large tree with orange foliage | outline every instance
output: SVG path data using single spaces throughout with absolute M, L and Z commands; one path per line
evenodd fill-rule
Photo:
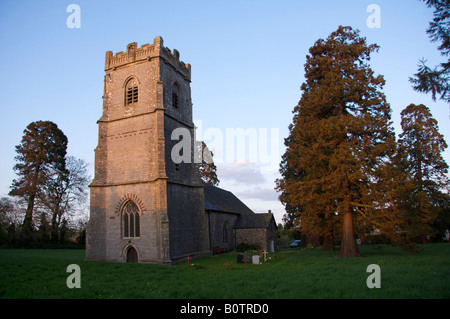
M 287 147 L 280 170 L 282 177 L 276 181 L 282 203 L 288 203 L 292 207 L 300 207 L 297 220 L 301 231 L 322 236 L 329 242 L 336 224 L 342 230 L 340 256 L 347 257 L 360 256 L 356 243 L 354 219 L 358 213 L 371 225 L 384 211 L 382 191 L 391 158 L 396 150 L 395 135 L 391 126 L 391 110 L 382 91 L 385 82 L 382 76 L 375 76 L 369 65 L 370 53 L 378 51 L 378 46 L 374 44 L 368 45 L 365 38 L 359 36 L 359 31 L 341 26 L 326 39 L 320 39 L 310 48 L 305 67 L 305 81 L 300 88 L 303 92 L 301 99 L 295 108 L 293 122 L 289 128 L 290 134 L 285 141 Z

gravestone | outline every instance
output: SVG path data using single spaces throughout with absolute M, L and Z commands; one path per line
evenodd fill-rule
M 260 257 L 259 255 L 255 255 L 253 256 L 252 257 L 252 263 L 255 264 L 260 264 Z
M 237 257 L 237 263 L 244 263 L 244 258 L 248 260 L 248 257 L 247 252 L 242 253 L 244 254 L 238 254 Z

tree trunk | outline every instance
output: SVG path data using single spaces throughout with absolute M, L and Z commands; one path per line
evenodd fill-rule
M 55 212 L 53 212 L 52 220 L 51 225 L 51 241 L 56 242 L 58 241 L 58 229 L 59 223 L 57 223 L 57 215 L 59 215 Z
M 28 232 L 32 230 L 32 217 L 34 205 L 35 198 L 35 194 L 33 193 L 29 196 L 28 200 L 28 204 L 24 220 L 23 225 L 23 232 Z
M 348 207 L 344 213 L 343 220 L 343 231 L 341 244 L 339 256 L 342 257 L 358 257 L 360 256 L 356 242 L 353 225 L 353 214 Z
M 333 227 L 333 221 L 330 207 L 328 207 L 325 216 L 325 220 L 328 221 L 329 219 L 329 223 L 326 227 L 325 234 L 322 247 L 323 250 L 334 251 Z
M 323 242 L 322 249 L 325 250 L 334 250 L 333 233 L 329 233 L 324 237 Z
M 319 247 L 320 245 L 320 239 L 319 235 L 309 235 L 308 237 L 307 244 L 313 247 Z
M 329 234 L 324 237 L 324 239 L 322 249 L 324 250 L 333 251 L 334 249 L 333 236 Z
M 32 218 L 37 190 L 37 183 L 40 172 L 40 169 L 41 163 L 38 161 L 35 173 L 34 174 L 31 187 L 30 195 L 28 199 L 28 204 L 23 224 L 23 228 L 22 230 L 25 234 L 29 234 L 31 232 L 32 228 Z

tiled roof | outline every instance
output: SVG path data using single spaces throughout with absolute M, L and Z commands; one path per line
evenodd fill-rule
M 204 202 L 205 210 L 218 212 L 231 213 L 242 215 L 254 214 L 254 212 L 249 208 L 232 193 L 223 189 L 208 184 L 204 184 Z
M 258 214 L 248 215 L 244 215 L 240 216 L 235 225 L 234 228 L 268 228 L 273 217 L 273 213 L 260 213 Z
M 240 215 L 234 227 L 235 228 L 268 228 L 273 217 L 273 213 L 256 214 L 241 201 L 231 192 L 208 184 L 204 184 L 204 200 L 205 210 L 220 213 L 231 213 Z

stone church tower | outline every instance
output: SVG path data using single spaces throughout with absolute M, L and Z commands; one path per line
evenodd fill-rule
M 193 158 L 194 129 L 190 88 L 191 66 L 180 61 L 178 51 L 165 48 L 161 37 L 155 37 L 153 44 L 146 44 L 138 48 L 136 43 L 128 44 L 126 52 L 119 52 L 114 55 L 111 51 L 106 52 L 103 103 L 103 113 L 98 122 L 98 145 L 95 151 L 95 176 L 90 188 L 90 218 L 87 227 L 86 259 L 124 262 L 129 261 L 170 264 L 182 260 L 188 255 L 192 256 L 210 254 L 208 217 L 205 213 L 204 200 L 204 189 L 196 165 L 189 163 L 173 163 L 171 156 L 172 147 L 180 141 L 171 139 L 174 128 L 187 128 L 192 135 L 191 158 Z

